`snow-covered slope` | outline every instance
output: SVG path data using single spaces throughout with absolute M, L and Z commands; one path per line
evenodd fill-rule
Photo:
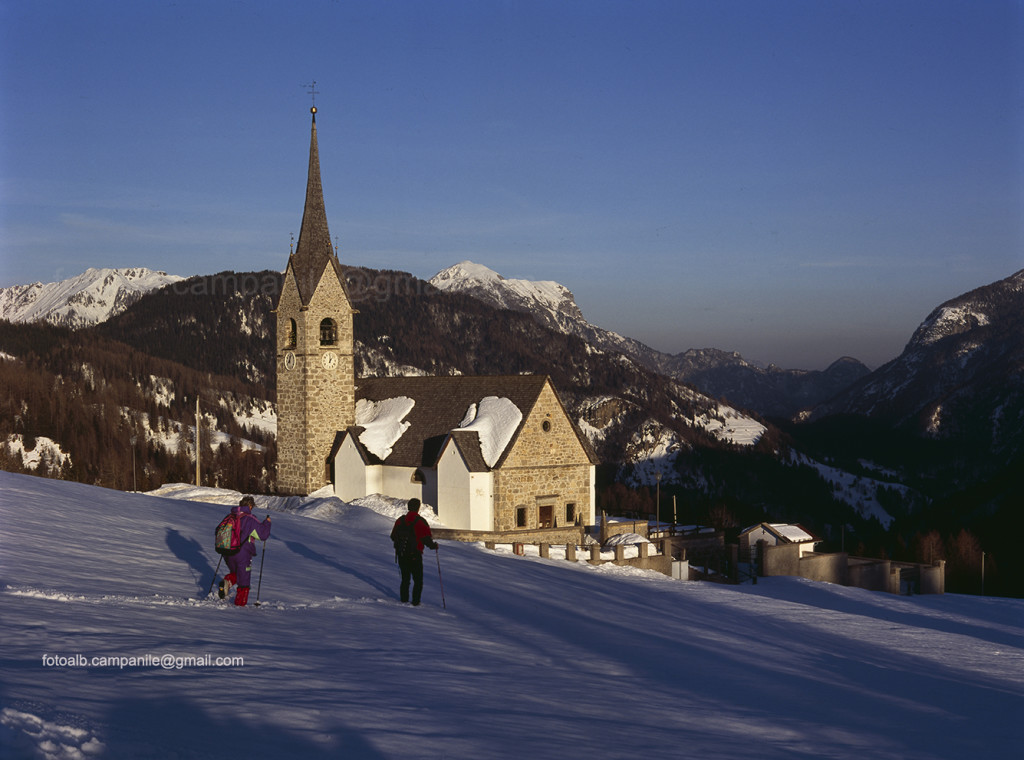
M 238 493 L 167 489 L 216 503 L 177 500 L 0 472 L 0 617 L 2 624 L 0 755 L 13 758 L 398 758 L 727 757 L 919 760 L 1017 757 L 1024 735 L 1024 601 L 947 595 L 900 597 L 786 578 L 763 579 L 755 586 L 730 587 L 677 581 L 653 573 L 487 551 L 482 546 L 444 542 L 437 557 L 428 553 L 425 604 L 417 609 L 396 603 L 397 573 L 387 535 L 396 510 L 380 499 L 357 507 L 329 497 L 281 500 L 258 496 L 259 512 L 274 508 L 273 533 L 262 556 L 261 607 L 240 609 L 206 597 L 218 563 L 211 547 L 213 528 Z
M 18 285 L 0 289 L 0 318 L 13 322 L 27 322 L 46 321 L 56 325 L 75 329 L 100 323 L 122 312 L 145 293 L 183 279 L 177 276 L 142 268 L 106 269 L 91 268 L 82 274 L 69 279 L 46 284 L 39 282 L 28 285 Z

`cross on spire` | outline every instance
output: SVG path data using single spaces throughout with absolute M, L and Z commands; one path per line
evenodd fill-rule
M 307 91 L 310 95 L 312 99 L 312 107 L 311 111 L 315 114 L 316 110 L 315 100 L 316 96 L 319 92 L 316 88 L 316 81 L 312 79 L 312 82 L 307 85 L 302 86 L 308 88 Z

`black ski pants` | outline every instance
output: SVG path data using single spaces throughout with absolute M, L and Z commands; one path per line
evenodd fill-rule
M 404 603 L 409 601 L 410 580 L 412 584 L 412 602 L 415 606 L 420 603 L 423 585 L 423 562 L 421 553 L 417 551 L 414 555 L 407 557 L 400 557 L 398 561 L 401 573 L 400 600 Z

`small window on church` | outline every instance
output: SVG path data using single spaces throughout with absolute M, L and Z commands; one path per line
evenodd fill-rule
M 337 342 L 337 326 L 333 319 L 327 318 L 320 323 L 320 345 L 324 346 L 329 345 L 335 345 Z
M 425 481 L 425 477 L 423 471 L 418 467 L 412 474 L 411 482 L 418 484 L 423 484 Z
M 542 422 L 542 428 L 544 432 L 550 432 L 551 428 L 551 421 L 546 419 Z
M 526 527 L 527 515 L 527 511 L 525 507 L 521 507 L 516 509 L 516 528 L 522 528 Z
M 576 505 L 573 503 L 566 503 L 566 524 L 571 525 L 575 523 L 576 519 Z
M 297 325 L 295 319 L 289 318 L 288 331 L 286 338 L 285 347 L 287 349 L 293 349 L 297 347 Z

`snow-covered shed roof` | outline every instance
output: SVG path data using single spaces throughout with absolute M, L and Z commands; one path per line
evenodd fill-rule
M 357 403 L 375 402 L 374 408 L 401 408 L 405 413 L 400 421 L 402 429 L 396 440 L 390 441 L 390 452 L 373 450 L 365 439 L 361 445 L 372 457 L 389 465 L 413 467 L 434 467 L 446 438 L 451 434 L 472 470 L 479 471 L 500 467 L 549 379 L 546 375 L 513 375 L 509 376 L 428 376 L 364 378 L 357 380 Z M 592 461 L 597 461 L 589 443 L 577 429 L 576 435 Z M 358 426 L 345 431 L 358 440 L 365 428 Z M 401 405 L 380 405 L 393 399 L 406 399 Z M 487 426 L 482 424 L 485 415 L 489 418 Z M 521 416 L 511 414 L 514 408 Z
M 758 529 L 762 529 L 774 535 L 783 542 L 790 543 L 816 542 L 821 540 L 812 535 L 801 526 L 797 524 L 769 523 L 759 523 L 743 530 L 740 535 L 746 535 Z
M 781 537 L 795 543 L 814 540 L 814 537 L 800 526 L 795 524 L 784 524 L 772 523 L 769 527 Z

